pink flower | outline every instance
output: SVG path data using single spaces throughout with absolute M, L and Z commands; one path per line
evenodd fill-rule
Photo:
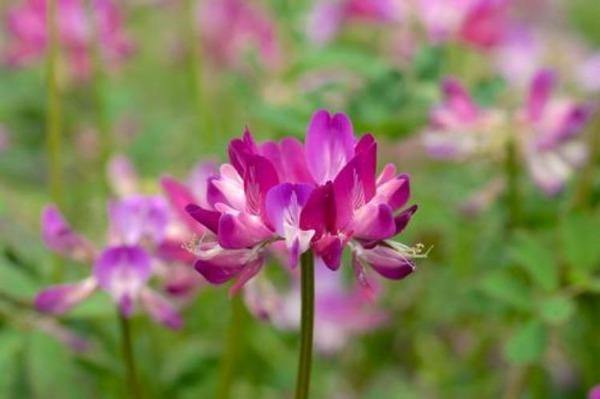
M 588 394 L 588 399 L 600 399 L 600 385 L 597 385 L 590 390 Z
M 567 98 L 552 98 L 555 85 L 555 74 L 549 70 L 541 70 L 533 78 L 526 103 L 518 116 L 522 126 L 522 148 L 527 161 L 528 169 L 535 183 L 545 192 L 549 195 L 554 195 L 562 189 L 566 181 L 585 160 L 587 154 L 585 144 L 577 139 L 592 113 L 590 107 L 576 102 Z
M 112 203 L 109 213 L 112 227 L 110 233 L 110 244 L 98 252 L 89 242 L 73 231 L 56 208 L 52 206 L 47 207 L 42 214 L 42 234 L 48 247 L 62 255 L 74 256 L 79 260 L 93 264 L 91 275 L 78 282 L 51 286 L 39 293 L 35 300 L 36 308 L 43 313 L 63 314 L 87 298 L 98 289 L 105 291 L 112 297 L 123 315 L 130 317 L 138 303 L 142 305 L 153 319 L 171 328 L 181 328 L 182 321 L 175 307 L 149 286 L 150 279 L 156 274 L 152 250 L 160 243 L 164 236 L 166 205 L 157 197 L 147 197 L 137 196 Z
M 406 11 L 402 3 L 391 0 L 320 0 L 315 3 L 308 16 L 307 27 L 307 35 L 314 43 L 323 44 L 333 39 L 335 36 L 344 25 L 353 21 L 357 21 L 377 23 L 388 23 L 401 21 Z
M 277 35 L 275 23 L 267 11 L 254 4 L 243 0 L 210 0 L 201 2 L 201 7 L 199 11 L 199 24 L 201 37 L 208 53 L 217 64 L 235 69 L 242 69 L 247 63 L 249 56 L 256 55 L 258 63 L 270 68 L 275 68 L 281 63 L 281 51 Z
M 459 81 L 453 78 L 446 78 L 442 84 L 443 101 L 431 111 L 429 125 L 423 134 L 423 142 L 430 156 L 441 159 L 455 159 L 462 160 L 477 154 L 488 151 L 493 144 L 494 136 L 494 130 L 502 120 L 501 114 L 497 111 L 489 109 L 484 109 L 477 105 Z
M 89 21 L 86 2 L 82 0 L 57 0 L 57 24 L 61 46 L 70 62 L 71 68 L 75 75 L 80 78 L 87 78 L 91 70 L 92 53 L 94 45 L 94 29 L 97 29 L 101 51 L 105 61 L 109 67 L 115 67 L 126 56 L 131 52 L 132 46 L 122 29 L 122 18 L 119 8 L 110 0 L 96 0 L 92 1 L 93 13 L 96 17 L 96 21 Z M 8 50 L 6 55 L 8 63 L 15 66 L 25 66 L 40 60 L 43 56 L 46 49 L 48 38 L 48 30 L 46 24 L 46 0 L 23 0 L 22 4 L 9 9 L 7 16 L 7 27 L 9 38 Z
M 394 166 L 388 165 L 380 175 L 376 177 L 376 143 L 372 135 L 368 134 L 357 140 L 354 136 L 352 124 L 345 114 L 330 115 L 327 111 L 322 110 L 315 113 L 309 125 L 305 145 L 293 138 L 285 138 L 279 142 L 256 143 L 247 129 L 242 138 L 233 140 L 229 147 L 230 163 L 221 165 L 219 175 L 208 179 L 207 194 L 207 206 L 191 204 L 186 207 L 187 212 L 208 230 L 194 250 L 197 257 L 196 268 L 209 282 L 220 284 L 234 278 L 238 280 L 232 288 L 234 292 L 261 270 L 268 248 L 280 240 L 285 244 L 290 266 L 295 267 L 301 254 L 311 248 L 319 260 L 334 271 L 340 267 L 342 251 L 348 246 L 353 254 L 354 264 L 361 281 L 368 285 L 363 266 L 368 264 L 378 273 L 388 278 L 401 279 L 415 269 L 411 258 L 419 257 L 419 251 L 388 240 L 404 229 L 417 206 L 404 209 L 410 194 L 408 176 L 396 174 Z
M 416 4 L 416 13 L 427 32 L 430 40 L 435 43 L 445 42 L 454 40 L 463 42 L 482 49 L 489 49 L 499 44 L 503 39 L 508 27 L 508 0 L 458 0 L 454 1 L 440 0 L 419 0 Z

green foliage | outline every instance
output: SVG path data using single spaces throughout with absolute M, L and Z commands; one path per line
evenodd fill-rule
M 547 346 L 547 332 L 542 323 L 534 320 L 530 320 L 514 329 L 513 333 L 506 343 L 505 350 L 505 355 L 508 361 L 515 364 L 520 365 L 535 363 L 541 359 Z

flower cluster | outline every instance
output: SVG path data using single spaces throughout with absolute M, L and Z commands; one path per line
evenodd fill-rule
M 113 67 L 132 51 L 132 44 L 123 32 L 121 12 L 111 0 L 92 0 L 91 5 L 92 10 L 87 10 L 86 0 L 56 0 L 56 24 L 61 45 L 67 55 L 73 73 L 80 78 L 87 78 L 90 74 L 95 43 L 97 39 L 102 56 L 109 67 Z M 47 13 L 47 0 L 24 0 L 23 3 L 8 10 L 6 25 L 8 32 L 9 43 L 6 57 L 9 64 L 16 66 L 28 65 L 42 58 L 48 44 Z M 93 15 L 95 20 L 91 21 L 89 15 Z
M 42 312 L 56 314 L 64 313 L 99 289 L 109 293 L 124 316 L 130 317 L 139 303 L 154 320 L 174 329 L 181 328 L 182 320 L 173 304 L 149 286 L 152 277 L 160 276 L 161 260 L 160 249 L 162 244 L 167 242 L 167 227 L 169 223 L 169 212 L 168 205 L 161 197 L 134 195 L 110 203 L 108 208 L 110 222 L 107 245 L 101 249 L 96 249 L 91 242 L 73 230 L 55 206 L 49 206 L 44 209 L 42 217 L 42 233 L 44 242 L 48 248 L 63 256 L 93 265 L 91 275 L 78 282 L 53 286 L 49 287 L 38 294 L 35 300 L 36 308 Z
M 429 126 L 423 134 L 424 143 L 431 157 L 450 159 L 463 159 L 477 155 L 500 154 L 510 140 L 516 144 L 534 182 L 548 195 L 553 195 L 559 192 L 577 167 L 583 164 L 586 156 L 585 145 L 578 139 L 591 114 L 590 107 L 567 98 L 553 96 L 556 84 L 555 74 L 549 70 L 540 70 L 533 77 L 525 103 L 521 108 L 511 113 L 490 109 L 484 109 L 477 105 L 466 90 L 455 79 L 447 79 L 443 85 L 444 101 L 432 111 Z
M 402 279 L 413 271 L 414 265 L 411 259 L 420 256 L 421 248 L 412 248 L 390 240 L 405 228 L 416 210 L 416 206 L 405 208 L 410 195 L 408 175 L 397 174 L 394 166 L 389 163 L 377 177 L 376 172 L 377 143 L 371 133 L 356 139 L 350 119 L 344 114 L 331 115 L 323 109 L 313 115 L 304 145 L 295 138 L 285 138 L 278 142 L 271 141 L 256 143 L 249 131 L 245 131 L 242 138 L 233 140 L 229 146 L 229 163 L 221 165 L 218 174 L 208 179 L 205 202 L 186 206 L 188 213 L 209 231 L 190 247 L 197 257 L 195 268 L 211 283 L 220 284 L 235 278 L 233 293 L 260 271 L 264 263 L 267 249 L 276 247 L 279 242 L 284 242 L 289 266 L 294 267 L 302 253 L 312 249 L 318 262 L 335 271 L 341 266 L 344 247 L 351 250 L 353 266 L 361 284 L 369 286 L 364 266 L 369 264 L 378 274 L 391 279 Z

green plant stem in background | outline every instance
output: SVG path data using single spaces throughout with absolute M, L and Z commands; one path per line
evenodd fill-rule
M 203 75 L 203 57 L 200 36 L 196 28 L 197 24 L 197 8 L 198 2 L 194 0 L 185 0 L 185 13 L 184 17 L 187 22 L 186 34 L 189 53 L 189 73 L 193 92 L 192 93 L 196 123 L 197 134 L 200 140 L 201 151 L 204 153 L 209 153 L 214 150 L 218 140 L 212 122 L 212 118 L 211 114 L 207 108 L 206 94 L 206 88 Z
M 507 219 L 507 227 L 509 230 L 513 229 L 519 225 L 521 220 L 521 201 L 519 189 L 519 168 L 516 145 L 512 138 L 507 144 L 506 149 L 505 169 L 506 179 L 506 197 Z
M 583 169 L 579 172 L 579 177 L 573 201 L 573 208 L 579 210 L 583 210 L 587 208 L 591 205 L 591 198 L 593 190 L 595 174 L 598 160 L 600 157 L 600 116 L 596 116 L 595 121 L 591 124 L 589 133 L 588 142 L 589 153 L 587 162 Z
M 126 375 L 126 383 L 131 399 L 142 399 L 141 389 L 138 378 L 132 344 L 131 329 L 130 322 L 128 318 L 124 316 L 119 311 L 119 316 L 121 336 L 121 346 Z
M 308 251 L 301 255 L 301 335 L 299 359 L 296 386 L 295 399 L 305 399 L 309 397 L 313 344 L 314 312 L 314 259 L 311 251 Z
M 236 362 L 239 356 L 240 342 L 242 327 L 244 307 L 241 295 L 237 294 L 231 299 L 231 318 L 229 328 L 227 332 L 227 339 L 224 346 L 221 361 L 219 379 L 217 390 L 216 398 L 221 399 L 228 399 L 230 396 L 232 383 L 234 378 Z
M 57 7 L 56 0 L 48 0 L 47 15 L 47 35 L 48 39 L 47 54 L 47 66 L 46 73 L 47 95 L 46 132 L 47 159 L 48 165 L 48 181 L 50 194 L 53 201 L 60 206 L 62 202 L 63 181 L 61 157 L 62 143 L 62 115 L 61 96 L 58 78 L 59 48 L 59 40 L 57 18 Z
M 96 113 L 96 118 L 97 130 L 100 137 L 100 154 L 99 158 L 101 171 L 104 171 L 112 150 L 113 145 L 112 138 L 112 130 L 106 97 L 106 76 L 103 63 L 102 50 L 100 43 L 100 35 L 98 22 L 95 16 L 93 5 L 91 0 L 87 2 L 88 14 L 92 28 L 93 39 L 92 54 L 93 79 L 92 84 L 93 97 Z M 104 186 L 104 180 L 103 178 L 99 185 Z M 100 175 L 105 176 L 102 172 Z

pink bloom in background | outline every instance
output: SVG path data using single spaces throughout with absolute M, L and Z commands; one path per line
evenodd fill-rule
M 314 335 L 316 348 L 322 353 L 331 354 L 342 349 L 352 337 L 375 329 L 385 322 L 387 318 L 385 313 L 379 310 L 372 301 L 365 297 L 362 290 L 357 287 L 346 287 L 343 282 L 343 275 L 333 271 L 322 265 L 317 265 L 315 273 L 315 330 Z M 296 330 L 300 324 L 300 284 L 297 270 L 291 270 L 292 283 L 290 289 L 285 293 L 279 293 L 264 279 L 256 278 L 249 282 L 245 291 L 245 299 L 251 311 L 259 318 L 268 320 L 279 328 L 286 330 Z
M 92 53 L 94 46 L 94 32 L 96 28 L 101 51 L 105 61 L 110 68 L 116 67 L 132 50 L 131 43 L 124 33 L 121 12 L 114 3 L 109 0 L 93 0 L 92 4 L 95 21 L 90 21 L 85 0 L 57 0 L 57 23 L 61 47 L 67 57 L 73 73 L 80 78 L 87 78 L 91 72 Z M 6 59 L 9 64 L 15 66 L 26 66 L 38 61 L 43 57 L 46 50 L 48 35 L 48 30 L 46 24 L 46 0 L 23 0 L 20 4 L 8 10 L 6 25 L 9 39 Z
M 588 399 L 600 399 L 600 385 L 597 385 L 590 390 L 588 394 Z
M 454 40 L 458 40 L 482 49 L 489 49 L 499 44 L 503 39 L 509 24 L 508 13 L 509 0 L 458 0 L 454 1 L 440 0 L 418 0 L 415 6 L 416 15 L 424 26 L 432 43 L 439 43 Z
M 333 39 L 345 24 L 355 21 L 377 23 L 390 23 L 402 21 L 405 11 L 406 6 L 400 2 L 392 0 L 319 0 L 315 2 L 309 14 L 306 29 L 308 38 L 312 41 L 319 44 L 323 44 Z
M 340 267 L 343 249 L 348 247 L 353 255 L 353 264 L 360 283 L 365 287 L 369 286 L 364 266 L 369 264 L 378 274 L 391 279 L 401 279 L 415 270 L 411 258 L 420 257 L 420 248 L 411 248 L 390 239 L 403 230 L 416 210 L 416 206 L 403 209 L 410 197 L 409 180 L 406 175 L 397 175 L 393 165 L 387 165 L 380 175 L 376 176 L 376 142 L 371 134 L 356 138 L 350 121 L 345 114 L 330 115 L 327 111 L 322 110 L 315 113 L 309 125 L 305 144 L 294 138 L 285 138 L 278 142 L 271 141 L 256 143 L 247 129 L 242 138 L 233 140 L 229 147 L 230 163 L 221 165 L 218 175 L 208 179 L 206 194 L 207 204 L 189 204 L 186 209 L 207 231 L 192 249 L 197 257 L 196 268 L 210 283 L 221 284 L 236 278 L 231 292 L 236 291 L 259 272 L 265 261 L 266 251 L 281 243 L 285 246 L 287 262 L 290 267 L 295 267 L 301 254 L 310 249 L 314 251 L 318 264 L 322 263 L 334 271 Z
M 209 55 L 213 58 L 216 64 L 236 69 L 243 69 L 248 60 L 248 56 L 255 55 L 257 63 L 268 68 L 277 68 L 281 61 L 281 51 L 275 22 L 266 10 L 251 2 L 243 0 L 209 0 L 200 2 L 199 17 L 199 25 L 201 37 Z
M 559 97 L 553 97 L 556 83 L 555 74 L 549 70 L 542 70 L 535 74 L 531 84 L 526 104 L 518 115 L 522 130 L 518 139 L 522 140 L 522 149 L 526 158 L 528 169 L 535 183 L 548 195 L 554 195 L 562 189 L 566 181 L 585 160 L 587 154 L 585 144 L 578 139 L 590 117 L 591 111 L 589 106 L 578 103 L 571 99 Z
M 42 216 L 42 235 L 47 246 L 60 255 L 70 257 L 81 253 L 86 256 L 75 256 L 75 260 L 89 262 L 92 266 L 91 275 L 78 282 L 50 286 L 38 294 L 35 300 L 36 308 L 42 312 L 54 314 L 65 313 L 100 288 L 111 296 L 123 315 L 129 317 L 139 305 L 156 321 L 174 329 L 181 328 L 182 321 L 175 307 L 165 298 L 149 286 L 150 279 L 156 275 L 154 253 L 156 246 L 160 244 L 164 231 L 164 221 L 167 216 L 167 204 L 158 197 L 146 197 L 138 196 L 111 203 L 109 213 L 110 225 L 109 244 L 100 250 L 95 249 L 84 239 L 72 230 L 56 207 L 50 205 L 44 209 Z
M 501 113 L 495 110 L 484 109 L 477 105 L 470 95 L 460 82 L 454 78 L 446 78 L 442 84 L 443 101 L 431 111 L 429 125 L 423 133 L 423 142 L 430 156 L 441 159 L 452 159 L 463 160 L 477 154 L 488 152 L 493 145 L 496 138 L 494 131 L 502 121 Z

